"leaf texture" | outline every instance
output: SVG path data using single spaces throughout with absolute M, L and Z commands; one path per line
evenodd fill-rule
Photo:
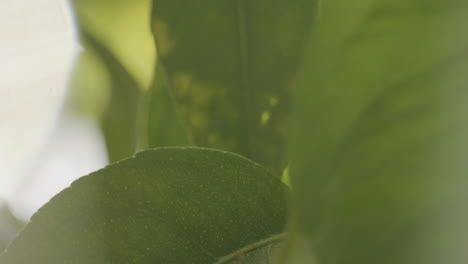
M 71 187 L 61 192 L 35 214 L 28 225 L 0 259 L 4 264 L 41 263 L 198 263 L 202 264 L 213 263 L 220 258 L 245 246 L 282 232 L 286 216 L 286 186 L 260 166 L 235 154 L 213 150 L 194 148 L 162 148 L 138 153 L 136 157 L 116 163 L 82 178 L 73 183 Z

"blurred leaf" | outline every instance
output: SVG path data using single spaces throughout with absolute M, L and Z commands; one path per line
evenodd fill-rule
M 194 148 L 163 148 L 141 152 L 135 157 L 109 166 L 74 182 L 71 187 L 61 192 L 35 214 L 26 228 L 8 249 L 0 261 L 5 264 L 40 263 L 198 263 L 213 263 L 219 258 L 246 246 L 282 232 L 286 214 L 285 185 L 268 173 L 266 169 L 238 155 L 214 150 Z
M 285 184 L 290 187 L 291 185 L 290 181 L 289 166 L 287 167 L 283 170 L 283 173 L 281 177 L 281 181 Z
M 289 240 L 283 243 L 283 246 L 276 250 L 280 252 L 275 255 L 274 263 L 302 264 L 318 264 L 314 255 L 312 251 L 312 246 L 309 240 L 304 234 L 300 233 L 294 233 Z
M 152 86 L 150 92 L 148 107 L 148 132 L 147 136 L 148 140 L 148 145 L 150 148 L 171 146 L 186 146 L 191 145 L 186 129 L 182 124 L 177 115 L 173 101 L 169 92 L 166 76 L 163 72 L 162 65 L 158 65 L 155 70 L 155 78 Z
M 114 56 L 131 76 L 136 80 L 140 87 L 147 88 L 151 83 L 155 59 L 155 49 L 153 40 L 150 29 L 150 0 L 72 0 L 79 26 L 91 35 Z
M 107 107 L 102 118 L 102 126 L 108 151 L 109 159 L 112 162 L 127 158 L 133 155 L 138 147 L 141 117 L 140 112 L 140 103 L 143 91 L 135 80 L 125 69 L 110 52 L 110 51 L 93 37 L 83 30 L 82 35 L 82 41 L 94 49 L 109 72 L 111 84 L 111 88 L 109 100 Z
M 159 57 L 166 69 L 170 86 L 177 102 L 177 108 L 191 132 L 195 145 L 204 146 L 236 152 L 254 160 L 274 170 L 279 178 L 286 164 L 285 155 L 285 139 L 288 132 L 287 122 L 290 110 L 291 87 L 298 65 L 304 41 L 310 28 L 315 1 L 307 0 L 255 0 L 223 1 L 214 0 L 194 1 L 170 0 L 155 0 L 153 7 L 153 21 L 152 25 Z
M 150 0 L 121 1 L 107 0 L 80 0 L 73 3 L 81 33 L 81 40 L 86 49 L 82 57 L 94 51 L 99 61 L 105 68 L 102 74 L 108 74 L 110 79 L 110 91 L 105 101 L 107 107 L 103 110 L 102 119 L 102 126 L 108 149 L 109 158 L 111 162 L 130 157 L 137 149 L 146 147 L 146 122 L 144 113 L 146 109 L 141 97 L 151 81 L 155 58 L 155 50 L 150 28 Z M 92 89 L 97 83 L 91 84 L 86 82 L 86 70 L 81 72 L 75 72 L 74 85 L 75 94 L 85 98 L 90 98 L 98 91 L 103 89 Z M 102 78 L 106 80 L 106 76 L 96 76 L 100 73 L 95 73 L 94 79 Z M 79 65 L 76 71 L 80 70 Z
M 70 88 L 71 94 L 70 98 L 73 110 L 93 118 L 101 119 L 107 107 L 111 88 L 111 82 L 109 72 L 99 55 L 93 49 L 90 45 L 86 45 L 85 50 L 80 54 L 73 70 L 70 82 Z
M 292 141 L 291 181 L 294 192 L 294 210 L 314 247 L 320 264 L 391 264 L 460 264 L 468 262 L 466 246 L 468 242 L 467 184 L 468 128 L 468 74 L 468 37 L 466 33 L 468 2 L 459 0 L 362 0 L 356 1 L 333 0 L 323 1 L 320 24 L 315 28 L 306 59 L 306 66 L 298 81 Z

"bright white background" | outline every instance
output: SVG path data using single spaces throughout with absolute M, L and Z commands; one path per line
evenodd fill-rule
M 35 211 L 59 191 L 69 186 L 72 181 L 81 176 L 105 166 L 107 162 L 102 136 L 95 122 L 73 114 L 67 110 L 65 103 L 69 78 L 73 63 L 80 51 L 77 41 L 70 10 L 65 0 L 0 0 L 0 201 L 6 201 L 17 215 L 24 220 L 29 218 Z

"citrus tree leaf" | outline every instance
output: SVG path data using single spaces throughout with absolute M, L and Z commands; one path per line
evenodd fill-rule
M 173 146 L 187 146 L 192 145 L 187 130 L 183 125 L 179 117 L 176 112 L 173 100 L 168 87 L 166 76 L 163 68 L 160 64 L 155 68 L 154 81 L 149 92 L 148 112 L 147 133 L 148 146 L 151 148 Z
M 114 162 L 126 158 L 131 157 L 135 152 L 139 145 L 140 140 L 142 140 L 140 133 L 142 118 L 140 114 L 140 110 L 142 99 L 144 92 L 137 82 L 110 51 L 93 36 L 82 30 L 82 41 L 90 46 L 97 54 L 109 72 L 111 89 L 110 89 L 108 102 L 102 117 L 101 122 L 102 129 L 104 134 L 110 162 Z M 75 88 L 80 89 L 80 87 Z
M 220 258 L 251 244 L 282 232 L 284 226 L 286 210 L 286 186 L 260 166 L 238 155 L 214 150 L 194 148 L 162 148 L 138 153 L 136 157 L 116 163 L 82 178 L 73 183 L 71 187 L 61 192 L 35 214 L 28 225 L 0 259 L 1 263 L 9 264 L 34 263 L 163 263 L 214 263 Z
M 131 1 L 123 0 L 73 0 L 72 3 L 80 28 L 85 30 L 91 35 L 115 57 L 125 69 L 136 81 L 141 88 L 148 88 L 151 82 L 155 63 L 155 48 L 150 29 L 150 8 L 151 0 L 135 0 Z
M 291 181 L 294 192 L 294 211 L 316 251 L 319 264 L 344 264 L 391 263 L 408 264 L 467 263 L 468 257 L 465 248 L 468 239 L 467 187 L 468 164 L 465 159 L 468 154 L 468 74 L 468 36 L 466 32 L 468 2 L 456 0 L 416 0 L 412 1 L 394 0 L 361 0 L 357 1 L 332 0 L 323 2 L 320 21 L 314 31 L 306 59 L 306 66 L 298 81 L 292 145 Z
M 274 257 L 275 263 L 301 264 L 307 263 L 310 264 L 318 264 L 318 263 L 313 252 L 312 247 L 308 238 L 304 238 L 302 234 L 295 234 L 286 242 L 287 246 L 277 249 L 277 253 Z
M 184 122 L 191 132 L 195 145 L 231 151 L 241 154 L 275 170 L 278 178 L 286 165 L 285 156 L 285 146 L 290 108 L 291 89 L 303 45 L 311 24 L 315 1 L 305 0 L 280 1 L 252 0 L 221 1 L 215 0 L 193 1 L 171 0 L 153 0 L 152 24 L 158 55 L 167 72 L 169 84 Z
M 70 94 L 68 103 L 73 110 L 82 115 L 99 120 L 103 116 L 106 109 L 111 89 L 111 81 L 108 69 L 96 51 L 89 45 L 84 45 L 85 49 L 80 53 L 75 63 L 71 76 L 70 75 L 69 88 Z
M 137 149 L 145 148 L 147 143 L 146 132 L 146 105 L 141 96 L 147 91 L 151 83 L 155 59 L 155 48 L 150 29 L 150 0 L 122 1 L 97 0 L 99 1 L 80 0 L 72 2 L 81 34 L 81 42 L 85 49 L 84 56 L 92 51 L 97 58 L 97 62 L 104 68 L 100 76 L 90 76 L 94 79 L 104 79 L 109 87 L 106 92 L 105 105 L 97 108 L 102 108 L 100 118 L 108 150 L 109 160 L 112 162 L 132 156 Z M 94 97 L 96 91 L 105 89 L 94 89 L 90 86 L 97 85 L 83 82 L 86 78 L 86 72 L 77 67 L 74 82 L 74 94 L 83 97 Z M 91 101 L 86 99 L 85 103 Z

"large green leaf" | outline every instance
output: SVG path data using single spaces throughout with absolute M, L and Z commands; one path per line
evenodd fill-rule
M 285 185 L 268 173 L 266 169 L 246 159 L 234 154 L 213 150 L 194 148 L 162 148 L 142 152 L 130 159 L 114 164 L 80 179 L 56 196 L 33 216 L 30 223 L 0 259 L 4 264 L 39 263 L 197 263 L 203 264 L 212 263 L 233 252 L 282 232 L 286 216 Z
M 196 145 L 232 151 L 243 155 L 273 169 L 279 177 L 286 164 L 285 159 L 285 140 L 288 129 L 287 123 L 290 107 L 291 87 L 297 70 L 302 48 L 311 24 L 315 1 L 311 0 L 242 0 L 226 1 L 212 0 L 194 1 L 172 0 L 154 0 L 152 25 L 159 57 L 166 69 L 170 86 L 176 99 L 178 110 L 190 131 Z
M 315 249 L 319 263 L 327 264 L 384 263 L 414 264 L 467 263 L 468 221 L 467 205 L 468 108 L 468 37 L 466 33 L 468 2 L 459 0 L 330 0 L 323 2 L 320 21 L 314 31 L 306 59 L 306 66 L 298 81 L 299 89 L 296 98 L 292 151 L 291 180 L 294 191 L 294 210 Z

